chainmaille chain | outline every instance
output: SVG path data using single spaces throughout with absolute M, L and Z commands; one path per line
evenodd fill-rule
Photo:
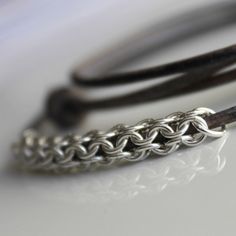
M 175 112 L 162 119 L 145 119 L 132 126 L 121 124 L 115 126 L 106 132 L 95 130 L 89 132 L 82 136 L 74 134 L 63 136 L 52 136 L 52 137 L 40 135 L 36 130 L 29 129 L 24 132 L 20 140 L 12 146 L 17 161 L 23 166 L 29 169 L 38 170 L 52 170 L 57 171 L 74 170 L 80 168 L 87 168 L 93 165 L 110 165 L 115 162 L 125 160 L 130 162 L 143 160 L 151 154 L 162 155 L 166 155 L 171 153 L 178 149 L 181 145 L 190 146 L 195 146 L 203 142 L 206 137 L 213 137 L 217 138 L 222 136 L 225 132 L 225 126 L 218 130 L 213 130 L 209 128 L 204 118 L 216 112 L 208 108 L 197 108 L 187 112 Z

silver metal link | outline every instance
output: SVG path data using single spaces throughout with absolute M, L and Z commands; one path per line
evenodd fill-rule
M 209 129 L 204 117 L 214 114 L 213 110 L 206 108 L 197 108 L 187 112 L 176 112 L 162 119 L 146 119 L 139 122 L 135 125 L 130 126 L 121 124 L 115 126 L 106 132 L 94 130 L 82 136 L 76 134 L 64 136 L 54 136 L 48 137 L 40 135 L 37 131 L 30 129 L 25 131 L 19 141 L 13 145 L 13 150 L 17 160 L 23 166 L 29 169 L 38 170 L 53 170 L 57 171 L 72 170 L 79 168 L 88 168 L 92 165 L 110 165 L 116 162 L 125 160 L 130 162 L 143 160 L 153 153 L 159 155 L 166 155 L 171 153 L 178 149 L 181 145 L 190 146 L 194 146 L 198 145 L 205 140 L 208 136 L 216 138 L 221 137 L 225 132 L 225 126 L 218 130 L 213 130 Z M 190 128 L 196 131 L 189 133 Z

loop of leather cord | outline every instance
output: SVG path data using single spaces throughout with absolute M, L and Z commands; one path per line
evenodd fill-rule
M 123 85 L 142 81 L 155 78 L 156 79 L 166 76 L 172 75 L 180 73 L 190 73 L 195 70 L 199 69 L 202 71 L 206 71 L 210 68 L 214 68 L 218 70 L 225 66 L 232 64 L 236 61 L 236 44 L 228 47 L 208 53 L 202 55 L 179 61 L 159 66 L 152 67 L 139 70 L 125 72 L 108 75 L 92 77 L 87 78 L 75 73 L 72 76 L 72 80 L 74 84 L 83 87 L 105 87 L 110 86 Z
M 92 63 L 95 64 L 99 61 L 103 61 L 96 72 L 97 76 L 89 76 L 77 71 L 72 75 L 72 86 L 65 88 L 59 89 L 51 93 L 47 101 L 47 112 L 48 116 L 61 126 L 64 127 L 76 125 L 80 119 L 88 112 L 94 110 L 114 109 L 120 107 L 140 104 L 155 101 L 169 97 L 178 96 L 206 89 L 228 83 L 236 80 L 236 69 L 230 67 L 234 65 L 236 61 L 236 46 L 234 45 L 195 57 L 163 65 L 134 71 L 112 74 L 108 70 L 120 67 L 123 61 L 129 62 L 138 55 L 143 55 L 152 48 L 159 48 L 165 44 L 163 40 L 158 41 L 158 37 L 154 40 L 153 31 L 147 30 L 147 32 L 136 38 L 132 45 L 132 40 L 123 47 L 123 54 L 119 47 Z M 171 34 L 169 38 L 163 30 L 165 37 L 161 37 L 167 40 L 166 47 L 186 36 L 191 37 L 203 32 L 225 26 L 236 22 L 236 3 L 232 2 L 225 2 L 227 3 L 211 6 L 204 9 L 200 9 L 193 14 L 189 14 L 189 20 L 186 16 L 182 19 L 172 22 L 172 28 L 180 28 L 180 30 L 175 30 L 176 35 Z M 101 99 L 85 100 L 80 93 L 80 88 L 84 88 L 88 87 L 96 89 L 111 86 L 123 85 L 132 83 L 145 81 L 151 79 L 155 81 L 160 78 L 163 79 L 162 82 L 133 92 L 116 96 Z M 236 108 L 234 107 L 211 116 L 206 119 L 210 128 L 216 128 L 226 124 L 231 123 L 236 120 Z M 151 37 L 152 45 L 145 45 L 141 42 L 150 42 Z M 170 79 L 163 78 L 163 76 L 174 76 Z M 140 49 L 142 53 L 134 51 Z M 214 11 L 214 15 L 209 13 Z M 188 22 L 193 22 L 190 26 Z M 163 25 L 168 27 L 168 23 Z M 182 27 L 185 22 L 186 27 Z M 196 17 L 200 22 L 195 19 Z

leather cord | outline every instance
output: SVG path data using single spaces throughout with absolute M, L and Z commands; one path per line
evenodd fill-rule
M 103 57 L 103 61 L 108 62 L 102 65 L 96 76 L 88 76 L 78 70 L 72 74 L 72 86 L 67 87 L 53 91 L 48 98 L 47 103 L 47 115 L 62 127 L 66 127 L 76 125 L 81 118 L 88 112 L 94 110 L 114 109 L 120 107 L 140 104 L 171 97 L 178 96 L 222 85 L 236 80 L 236 70 L 232 67 L 235 63 L 236 59 L 236 45 L 231 46 L 198 56 L 158 66 L 132 71 L 113 74 L 109 72 L 110 69 L 119 68 L 122 58 L 128 62 L 131 57 L 135 58 L 135 49 L 131 42 L 126 44 L 124 48 L 130 46 L 129 53 L 125 53 L 116 55 L 119 48 L 107 54 Z M 172 35 L 171 39 L 167 38 L 168 44 L 175 39 L 180 39 L 189 32 L 189 36 L 193 36 L 197 33 L 206 31 L 206 25 L 210 29 L 231 24 L 236 22 L 236 4 L 232 2 L 227 2 L 223 4 L 215 5 L 206 9 L 196 11 L 195 14 L 190 14 L 191 20 L 197 17 L 205 22 L 195 22 L 196 27 L 192 26 L 194 30 L 189 31 L 188 20 L 184 18 L 188 27 L 184 30 L 177 31 L 176 35 Z M 92 88 L 94 89 L 124 85 L 146 81 L 153 80 L 160 83 L 129 93 L 100 99 L 87 100 L 81 96 L 80 89 Z M 210 127 L 214 128 L 231 123 L 236 120 L 236 108 L 234 107 L 218 113 L 207 118 L 207 122 Z M 147 32 L 136 40 L 136 42 L 148 42 L 151 37 L 153 38 L 153 33 Z M 179 19 L 172 27 L 179 27 L 180 24 L 183 29 L 183 19 Z M 150 50 L 150 45 L 141 47 L 143 53 Z M 214 12 L 217 17 L 218 21 L 214 20 L 208 12 Z M 157 42 L 151 46 L 158 48 Z M 171 79 L 164 77 L 172 75 Z M 163 45 L 163 40 L 158 44 Z M 136 47 L 141 43 L 135 43 Z M 220 15 L 216 14 L 217 10 Z

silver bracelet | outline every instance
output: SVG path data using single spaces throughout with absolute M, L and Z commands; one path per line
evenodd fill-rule
M 119 68 L 149 52 L 169 46 L 175 42 L 215 28 L 219 22 L 219 26 L 235 22 L 235 4 L 231 3 L 217 4 L 214 8 L 199 9 L 194 13 L 189 14 L 189 20 L 186 21 L 186 16 L 170 20 L 159 28 L 151 28 L 143 32 L 119 46 L 107 51 L 76 69 L 70 77 L 72 84 L 55 90 L 48 96 L 43 116 L 61 128 L 70 128 L 78 124 L 82 118 L 92 111 L 112 109 L 127 106 L 138 105 L 171 97 L 187 94 L 235 81 L 236 75 L 235 65 L 236 57 L 236 45 L 233 45 L 193 57 L 165 64 L 124 72 L 119 72 Z M 209 108 L 198 108 L 188 112 L 176 112 L 162 119 L 147 119 L 139 122 L 135 125 L 130 126 L 121 124 L 117 125 L 106 132 L 92 131 L 82 136 L 75 134 L 48 136 L 42 135 L 41 130 L 37 128 L 32 128 L 25 131 L 19 141 L 12 146 L 17 160 L 21 166 L 34 170 L 48 170 L 59 171 L 76 170 L 82 168 L 90 168 L 99 165 L 107 166 L 119 162 L 131 162 L 143 160 L 152 154 L 159 156 L 170 154 L 182 146 L 197 146 L 207 137 L 219 138 L 225 133 L 225 126 L 236 121 L 236 106 L 230 108 L 216 113 Z M 158 81 L 162 78 L 161 82 L 148 87 L 144 86 L 137 90 L 126 92 L 115 96 L 111 95 L 89 99 L 81 93 L 85 88 L 95 89 L 125 85 L 152 80 Z M 113 69 L 118 72 L 111 73 Z
M 104 165 L 106 166 L 115 163 L 123 161 L 131 162 L 140 161 L 145 159 L 152 154 L 156 156 L 162 156 L 172 153 L 181 146 L 195 146 L 201 144 L 207 137 L 218 138 L 225 134 L 225 125 L 218 130 L 209 128 L 205 118 L 215 113 L 214 111 L 208 108 L 197 108 L 187 112 L 176 112 L 169 115 L 162 119 L 146 119 L 141 121 L 134 125 L 129 126 L 122 124 L 118 124 L 106 132 L 95 130 L 89 132 L 82 136 L 75 134 L 71 134 L 63 136 L 48 136 L 40 135 L 38 131 L 31 129 L 25 130 L 20 140 L 13 145 L 13 149 L 16 159 L 20 165 L 28 169 L 35 170 L 70 171 L 77 170 L 81 168 L 90 168 L 93 166 Z

